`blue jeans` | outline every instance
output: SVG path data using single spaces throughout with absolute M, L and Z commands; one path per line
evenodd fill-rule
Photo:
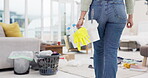
M 117 66 L 117 50 L 119 46 L 120 37 L 125 26 L 127 21 L 127 16 L 125 10 L 125 6 L 123 0 L 93 0 L 93 1 L 90 7 L 89 15 L 89 19 L 94 19 L 99 23 L 98 30 L 100 36 L 100 40 L 97 41 L 93 43 L 94 45 L 94 65 L 96 78 L 116 78 Z

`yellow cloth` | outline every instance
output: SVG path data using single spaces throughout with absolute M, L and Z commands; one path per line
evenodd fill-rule
M 133 64 L 128 63 L 124 63 L 123 66 L 124 67 L 129 69 L 130 67 L 131 69 L 131 65 L 137 65 L 133 63 Z
M 81 50 L 81 45 L 86 45 L 90 43 L 92 41 L 89 40 L 89 36 L 86 28 L 82 27 L 76 31 L 73 35 L 74 39 L 74 43 L 76 44 L 79 51 Z
M 22 34 L 20 30 L 19 26 L 17 22 L 15 23 L 9 24 L 1 23 L 0 21 L 0 25 L 3 27 L 6 37 L 22 37 Z

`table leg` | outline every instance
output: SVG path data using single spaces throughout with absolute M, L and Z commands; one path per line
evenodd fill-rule
M 148 57 L 144 57 L 142 65 L 145 66 L 146 66 L 147 58 Z

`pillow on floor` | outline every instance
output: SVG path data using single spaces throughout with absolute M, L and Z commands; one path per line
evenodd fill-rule
M 3 23 L 0 22 L 0 25 L 3 27 L 6 37 L 22 37 L 22 34 L 20 30 L 19 26 L 17 22 L 11 24 L 7 24 Z

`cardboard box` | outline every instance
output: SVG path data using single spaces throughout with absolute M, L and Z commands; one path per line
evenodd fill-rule
M 75 54 L 73 53 L 69 53 L 61 55 L 68 61 L 76 59 L 75 58 Z

